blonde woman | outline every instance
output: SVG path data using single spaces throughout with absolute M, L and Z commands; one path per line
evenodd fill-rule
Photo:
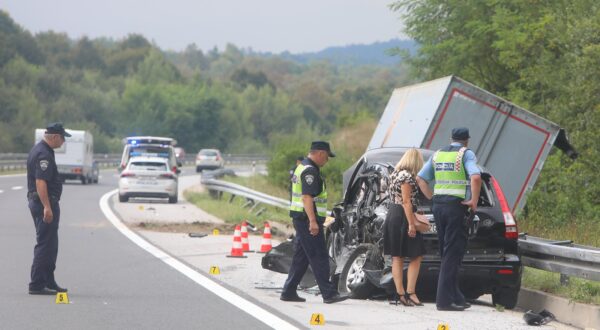
M 417 149 L 411 148 L 401 158 L 390 177 L 389 188 L 389 194 L 391 201 L 384 227 L 384 254 L 392 256 L 392 273 L 396 290 L 393 303 L 398 304 L 398 302 L 406 306 L 423 306 L 415 292 L 416 283 L 422 259 L 425 252 L 425 248 L 422 236 L 415 228 L 416 219 L 414 213 L 417 207 L 417 198 L 418 192 L 416 180 L 417 173 L 423 166 L 423 157 Z M 407 275 L 407 287 L 405 291 L 403 281 L 403 264 L 405 257 L 410 259 Z

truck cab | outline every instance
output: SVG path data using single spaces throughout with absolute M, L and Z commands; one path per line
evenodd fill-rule
M 93 183 L 98 183 L 99 177 L 99 170 L 94 159 L 93 137 L 90 132 L 81 130 L 67 130 L 72 137 L 66 137 L 65 142 L 61 147 L 54 150 L 59 174 L 62 181 L 69 180 L 79 180 L 82 184 Z M 44 137 L 45 129 L 35 129 L 35 143 L 38 143 Z

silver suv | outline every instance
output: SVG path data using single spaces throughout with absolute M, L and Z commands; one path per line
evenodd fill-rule
M 196 165 L 196 172 L 200 172 L 205 169 L 218 169 L 224 167 L 224 161 L 222 155 L 218 149 L 201 149 L 197 154 L 195 163 Z

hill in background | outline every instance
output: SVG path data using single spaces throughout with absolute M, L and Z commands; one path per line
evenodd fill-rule
M 385 42 L 377 42 L 370 44 L 360 44 L 344 46 L 329 47 L 317 52 L 294 54 L 288 52 L 284 52 L 280 54 L 264 53 L 253 53 L 253 55 L 260 56 L 277 56 L 297 62 L 305 64 L 315 61 L 325 60 L 338 65 L 370 65 L 393 66 L 399 64 L 402 59 L 398 56 L 390 56 L 389 51 L 395 49 L 407 50 L 410 54 L 414 54 L 418 47 L 416 42 L 412 40 L 407 40 L 393 39 Z

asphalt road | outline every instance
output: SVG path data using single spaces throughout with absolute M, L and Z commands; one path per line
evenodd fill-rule
M 34 227 L 26 202 L 26 177 L 22 175 L 0 177 L 0 209 L 2 213 L 0 224 L 1 276 L 2 292 L 0 300 L 0 328 L 25 329 L 159 329 L 167 328 L 188 329 L 208 328 L 213 329 L 258 329 L 269 328 L 266 324 L 251 316 L 196 283 L 134 244 L 109 223 L 100 209 L 99 200 L 106 193 L 116 188 L 116 171 L 106 170 L 101 173 L 100 185 L 82 185 L 76 182 L 65 184 L 61 204 L 61 214 L 59 234 L 59 251 L 56 274 L 57 283 L 69 289 L 70 304 L 55 304 L 55 296 L 32 296 L 27 293 L 35 236 Z

